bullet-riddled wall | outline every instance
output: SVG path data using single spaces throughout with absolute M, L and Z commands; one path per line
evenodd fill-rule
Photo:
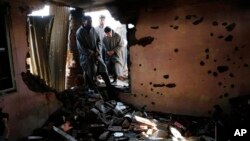
M 216 2 L 198 3 L 190 5 L 176 6 L 160 5 L 157 9 L 148 7 L 140 10 L 138 22 L 136 26 L 136 38 L 139 39 L 146 36 L 150 36 L 154 38 L 153 42 L 144 46 L 138 45 L 130 47 L 131 73 L 131 83 L 132 95 L 122 95 L 121 98 L 127 102 L 139 106 L 147 105 L 147 109 L 161 112 L 194 115 L 207 115 L 213 110 L 213 106 L 218 104 L 227 111 L 229 105 L 228 98 L 236 97 L 241 95 L 250 94 L 250 58 L 249 54 L 250 50 L 250 43 L 249 39 L 250 35 L 250 9 L 239 5 Z

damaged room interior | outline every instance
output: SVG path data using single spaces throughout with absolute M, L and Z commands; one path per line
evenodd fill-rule
M 249 141 L 249 135 L 250 131 L 247 125 L 250 121 L 250 31 L 250 3 L 244 0 L 81 0 L 0 0 L 0 29 L 0 137 L 0 141 L 135 141 Z

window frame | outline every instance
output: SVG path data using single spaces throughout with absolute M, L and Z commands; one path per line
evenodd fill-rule
M 16 91 L 16 82 L 15 77 L 13 60 L 12 51 L 11 41 L 10 34 L 10 28 L 9 24 L 10 26 L 9 10 L 8 6 L 5 6 L 4 12 L 3 16 L 5 27 L 6 43 L 7 43 L 6 46 L 7 44 L 6 50 L 7 48 L 9 62 L 11 79 L 12 87 L 9 87 L 5 89 L 1 90 L 0 91 L 0 96 L 10 92 Z M 0 6 L 3 7 L 4 7 L 4 6 Z

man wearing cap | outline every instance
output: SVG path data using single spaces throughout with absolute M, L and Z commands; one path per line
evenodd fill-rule
M 97 74 L 97 72 L 101 75 L 106 84 L 107 88 L 111 88 L 111 86 L 106 66 L 100 54 L 100 48 L 101 44 L 99 36 L 96 32 L 94 28 L 92 26 L 92 20 L 90 16 L 84 16 L 82 20 L 82 24 L 80 28 L 77 30 L 76 34 L 77 46 L 79 54 L 79 58 L 80 64 L 85 74 L 85 79 L 87 84 L 90 89 L 96 90 L 95 78 Z
M 116 83 L 119 76 L 120 77 L 121 77 L 121 73 L 120 72 L 122 71 L 120 66 L 124 63 L 120 56 L 119 57 L 119 53 L 121 49 L 124 45 L 123 44 L 123 40 L 122 40 L 120 35 L 112 30 L 111 28 L 107 26 L 107 27 L 104 28 L 104 32 L 106 33 L 106 37 L 103 38 L 103 43 L 106 49 L 107 58 L 106 62 L 108 69 L 111 74 L 113 74 L 114 79 L 113 83 Z

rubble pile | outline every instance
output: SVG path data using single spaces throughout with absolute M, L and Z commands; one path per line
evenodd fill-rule
M 144 140 L 151 141 L 149 140 L 182 141 L 214 141 L 214 123 L 209 119 L 175 115 L 162 113 L 146 112 L 146 106 L 139 109 L 116 100 L 104 100 L 101 94 L 92 91 L 74 90 L 69 89 L 57 95 L 57 98 L 64 104 L 58 111 L 51 115 L 45 124 L 41 128 L 34 130 L 33 134 L 23 140 L 55 141 L 109 141 L 139 141 Z

